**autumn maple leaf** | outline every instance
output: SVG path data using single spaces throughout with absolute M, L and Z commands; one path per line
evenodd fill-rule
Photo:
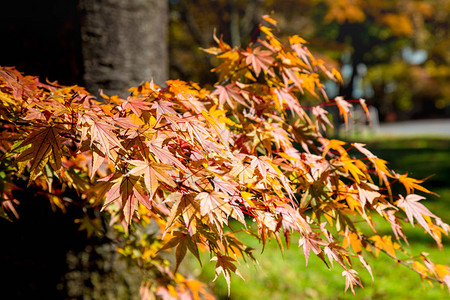
M 144 179 L 145 185 L 150 195 L 151 200 L 159 185 L 158 180 L 163 182 L 167 184 L 172 187 L 176 187 L 176 184 L 171 177 L 167 171 L 173 169 L 171 166 L 163 164 L 143 161 L 139 160 L 128 160 L 127 162 L 135 166 L 134 168 L 130 170 L 128 174 L 135 175 L 143 175 Z
M 312 110 L 313 115 L 316 117 L 316 127 L 319 131 L 319 123 L 321 124 L 323 131 L 326 131 L 326 125 L 328 125 L 331 129 L 333 126 L 327 116 L 328 112 L 324 109 L 318 106 L 317 107 L 313 107 Z
M 124 149 L 116 135 L 113 131 L 115 129 L 114 126 L 103 121 L 93 121 L 91 127 L 91 139 L 90 143 L 91 147 L 94 142 L 95 142 L 99 145 L 99 149 L 104 153 L 108 155 L 113 147 L 117 147 L 121 149 Z
M 407 192 L 408 193 L 410 193 L 414 191 L 414 189 L 417 189 L 423 192 L 429 193 L 437 196 L 438 195 L 434 193 L 425 188 L 418 184 L 425 182 L 423 181 L 427 180 L 425 179 L 420 180 L 409 177 L 407 173 L 405 174 L 396 174 L 396 178 L 404 185 Z
M 58 128 L 52 126 L 50 127 L 46 127 L 34 131 L 27 136 L 17 148 L 31 146 L 24 151 L 16 158 L 16 162 L 22 162 L 22 171 L 28 161 L 31 161 L 30 172 L 30 180 L 34 180 L 49 161 L 52 168 L 57 172 L 61 167 L 61 159 L 62 155 L 61 150 L 62 146 Z
M 143 110 L 148 110 L 150 106 L 150 103 L 144 100 L 144 98 L 138 98 L 128 97 L 127 99 L 122 102 L 121 106 L 123 110 L 131 109 L 139 118 L 141 115 Z
M 200 212 L 202 216 L 203 216 L 210 213 L 226 204 L 225 200 L 223 199 L 227 197 L 224 193 L 214 191 L 210 193 L 205 192 L 199 193 L 196 198 L 200 203 Z
M 151 203 L 149 197 L 143 190 L 138 183 L 138 177 L 136 176 L 124 175 L 116 173 L 111 176 L 102 179 L 102 181 L 108 182 L 111 186 L 109 190 L 106 194 L 105 201 L 103 207 L 103 209 L 115 201 L 119 203 L 119 205 L 122 209 L 122 211 L 126 224 L 129 225 L 136 210 L 137 206 L 136 199 L 140 203 L 144 205 L 147 209 L 151 209 Z
M 237 269 L 233 262 L 237 261 L 230 257 L 218 254 L 218 255 L 212 258 L 211 261 L 216 261 L 216 268 L 215 270 L 216 276 L 213 281 L 215 281 L 221 273 L 223 274 L 227 283 L 228 287 L 228 296 L 230 293 L 230 279 L 231 272 L 235 273 L 237 275 L 243 279 L 244 279 Z
M 267 181 L 267 176 L 269 172 L 270 177 L 277 176 L 281 176 L 280 171 L 276 170 L 272 164 L 270 162 L 268 158 L 264 157 L 253 157 L 250 165 L 252 169 L 258 169 L 260 174 L 262 177 L 264 182 L 266 183 Z
M 400 199 L 397 205 L 400 207 L 404 208 L 406 214 L 410 222 L 414 227 L 414 217 L 417 221 L 427 232 L 431 233 L 430 228 L 423 216 L 427 216 L 436 218 L 436 216 L 427 209 L 423 204 L 418 202 L 426 198 L 415 194 L 410 194 L 403 198 L 403 196 L 399 195 Z
M 352 269 L 348 270 L 344 270 L 342 273 L 342 276 L 345 276 L 346 285 L 345 288 L 345 292 L 350 287 L 353 294 L 355 295 L 354 287 L 357 285 L 362 286 L 362 284 L 360 280 L 357 276 L 357 271 L 356 271 Z
M 174 103 L 167 101 L 155 101 L 151 107 L 152 109 L 156 109 L 156 111 L 158 115 L 171 114 L 176 115 L 176 111 L 171 107 Z
M 295 112 L 298 116 L 303 117 L 304 112 L 303 108 L 299 105 L 298 99 L 291 94 L 290 89 L 284 88 L 282 89 L 274 89 L 275 94 L 278 101 L 277 105 L 278 104 L 281 110 L 284 107 L 282 102 L 285 102 L 291 111 Z
M 193 254 L 201 264 L 198 247 L 196 243 L 194 242 L 193 237 L 188 234 L 184 233 L 185 232 L 176 231 L 173 238 L 166 243 L 164 245 L 158 252 L 172 248 L 176 246 L 175 256 L 176 260 L 175 272 L 176 272 L 180 264 L 183 260 L 188 250 Z
M 357 187 L 362 208 L 364 209 L 365 206 L 368 201 L 371 205 L 375 199 L 381 196 L 382 195 L 378 192 L 379 188 L 375 185 L 367 182 L 361 182 Z
M 323 259 L 322 249 L 318 246 L 324 246 L 328 244 L 328 243 L 320 238 L 319 238 L 317 233 L 311 233 L 307 235 L 300 238 L 299 243 L 299 247 L 303 246 L 303 250 L 306 262 L 307 267 L 310 253 L 311 249 L 312 250 L 314 254 L 315 254 Z
M 235 108 L 236 104 L 233 102 L 235 101 L 245 106 L 249 106 L 245 103 L 243 96 L 240 93 L 239 89 L 234 85 L 233 84 L 229 84 L 225 86 L 216 86 L 216 88 L 211 95 L 218 95 L 219 99 L 219 106 L 222 107 L 226 102 L 230 107 Z
M 246 62 L 248 65 L 252 65 L 253 68 L 255 72 L 256 76 L 259 76 L 261 69 L 267 72 L 270 66 L 274 61 L 275 60 L 271 57 L 272 53 L 271 51 L 263 50 L 260 49 L 260 47 L 258 47 L 254 49 L 249 48 L 248 47 L 247 52 L 242 53 L 246 56 Z
M 347 129 L 348 123 L 348 116 L 351 116 L 350 108 L 353 106 L 348 102 L 343 99 L 343 97 L 336 97 L 335 100 L 335 102 L 339 110 L 339 114 L 344 118 L 345 125 Z
M 161 163 L 178 167 L 181 170 L 186 173 L 189 173 L 188 169 L 178 160 L 176 156 L 169 151 L 166 147 L 162 146 L 163 140 L 163 139 L 156 138 L 151 141 L 148 141 L 147 144 L 148 147 L 154 155 Z
M 210 137 L 209 133 L 203 125 L 203 123 L 199 122 L 186 121 L 185 123 L 186 129 L 187 130 L 192 141 L 194 141 L 194 136 L 204 149 L 207 142 L 206 139 Z

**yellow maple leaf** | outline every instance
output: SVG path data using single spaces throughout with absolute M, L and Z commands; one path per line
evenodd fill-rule
M 408 194 L 413 193 L 415 189 L 431 194 L 438 196 L 436 193 L 432 192 L 425 188 L 420 185 L 419 184 L 424 182 L 427 178 L 420 180 L 409 177 L 408 178 L 408 173 L 404 174 L 396 174 L 396 178 L 403 184 Z

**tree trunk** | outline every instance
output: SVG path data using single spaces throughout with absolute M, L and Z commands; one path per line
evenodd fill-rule
M 167 28 L 168 24 L 168 1 L 154 0 L 80 0 L 81 18 L 81 46 L 83 59 L 83 77 L 84 83 L 88 90 L 97 95 L 100 88 L 108 95 L 118 94 L 124 96 L 128 94 L 127 89 L 132 86 L 136 86 L 145 81 L 154 79 L 155 83 L 162 84 L 168 78 Z

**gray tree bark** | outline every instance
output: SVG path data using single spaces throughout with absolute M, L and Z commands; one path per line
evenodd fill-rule
M 83 59 L 83 78 L 85 85 L 90 92 L 97 94 L 100 88 L 105 94 L 112 95 L 117 94 L 124 96 L 128 94 L 127 88 L 138 85 L 144 81 L 154 80 L 157 84 L 163 84 L 168 78 L 168 47 L 167 43 L 168 13 L 168 0 L 80 0 L 81 20 L 81 46 Z

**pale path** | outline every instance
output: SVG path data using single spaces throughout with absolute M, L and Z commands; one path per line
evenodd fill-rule
M 406 121 L 390 123 L 381 123 L 374 133 L 377 135 L 392 136 L 419 136 L 442 137 L 450 137 L 450 119 L 432 119 L 428 120 L 418 120 Z

